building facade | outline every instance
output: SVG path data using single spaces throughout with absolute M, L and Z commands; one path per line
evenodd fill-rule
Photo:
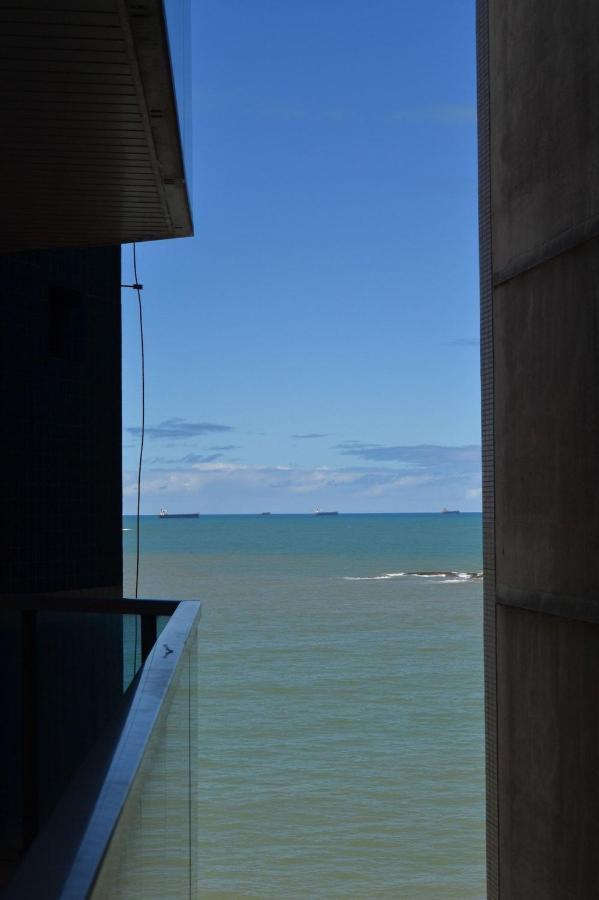
M 113 724 L 135 705 L 135 681 L 123 697 L 131 675 L 123 671 L 123 631 L 133 617 L 138 656 L 149 656 L 158 613 L 175 613 L 176 604 L 139 607 L 123 598 L 122 569 L 121 400 L 121 244 L 191 235 L 192 225 L 184 142 L 185 68 L 172 52 L 171 40 L 180 46 L 189 3 L 181 0 L 23 0 L 17 4 L 0 1 L 0 92 L 5 118 L 0 154 L 3 176 L 0 225 L 0 393 L 2 502 L 0 510 L 4 538 L 0 546 L 0 673 L 5 701 L 0 741 L 0 883 L 14 897 L 87 896 L 97 873 L 87 852 L 80 861 L 74 894 L 63 893 L 101 791 L 114 798 L 103 779 L 123 735 Z M 86 803 L 77 810 L 67 798 L 76 777 Z M 163 672 L 162 690 L 166 698 L 178 666 Z M 83 781 L 78 773 L 90 754 L 97 758 Z M 61 831 L 65 839 L 59 846 L 50 839 Z M 133 780 L 138 764 L 131 760 L 129 774 Z M 112 726 L 112 743 L 102 735 Z M 70 802 L 70 812 L 54 818 Z M 148 722 L 147 744 L 155 724 Z M 81 872 L 89 868 L 87 887 Z
M 588 898 L 599 896 L 599 769 L 599 557 L 596 550 L 599 521 L 599 120 L 596 103 L 599 89 L 599 9 L 595 3 L 563 0 L 477 0 L 478 57 L 483 420 L 488 858 L 489 898 Z

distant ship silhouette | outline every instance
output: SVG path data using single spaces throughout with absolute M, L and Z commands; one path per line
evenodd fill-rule
M 198 518 L 200 513 L 168 513 L 166 509 L 161 508 L 159 514 L 158 514 L 160 518 Z

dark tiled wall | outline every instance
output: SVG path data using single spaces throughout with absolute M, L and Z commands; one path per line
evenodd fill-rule
M 122 692 L 122 625 L 120 616 L 39 613 L 33 626 L 34 640 L 25 647 L 26 617 L 9 610 L 1 595 L 62 591 L 88 591 L 122 597 L 120 247 L 31 253 L 0 256 L 0 527 L 0 676 L 6 709 L 0 734 L 0 885 L 7 879 L 35 830 L 37 822 L 42 825 L 119 703 Z M 23 688 L 26 682 L 34 685 L 32 696 Z
M 2 423 L 0 517 L 4 538 L 0 552 L 0 593 L 67 590 L 121 585 L 122 577 L 121 548 L 121 480 L 120 247 L 0 256 L 0 419 Z

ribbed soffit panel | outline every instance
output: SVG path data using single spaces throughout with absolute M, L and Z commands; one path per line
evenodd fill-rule
M 162 0 L 0 0 L 0 97 L 4 120 L 0 150 L 2 170 L 0 252 L 122 243 L 190 235 L 192 228 Z

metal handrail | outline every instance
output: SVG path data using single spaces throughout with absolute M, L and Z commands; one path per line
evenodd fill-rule
M 152 736 L 167 706 L 167 700 L 188 642 L 194 632 L 201 613 L 200 601 L 181 601 L 161 634 L 160 644 L 155 644 L 138 676 L 125 696 L 124 709 L 95 749 L 52 816 L 31 847 L 6 894 L 6 900 L 22 900 L 33 897 L 51 900 L 82 900 L 90 895 L 117 824 Z M 110 601 L 102 601 L 113 611 Z M 85 809 L 81 808 L 82 797 Z
M 64 594 L 9 594 L 0 596 L 0 608 L 17 611 L 105 613 L 132 615 L 172 616 L 179 605 L 179 601 L 167 599 L 135 598 L 114 598 L 95 596 Z
M 26 847 L 32 842 L 39 830 L 38 811 L 37 760 L 38 748 L 37 719 L 37 634 L 38 614 L 54 613 L 89 614 L 140 615 L 140 645 L 141 663 L 145 662 L 157 639 L 158 629 L 158 616 L 173 616 L 178 606 L 178 601 L 170 600 L 97 596 L 73 593 L 63 594 L 57 593 L 35 594 L 8 594 L 0 597 L 0 607 L 4 610 L 10 610 L 21 614 L 21 667 L 23 788 L 23 831 Z

